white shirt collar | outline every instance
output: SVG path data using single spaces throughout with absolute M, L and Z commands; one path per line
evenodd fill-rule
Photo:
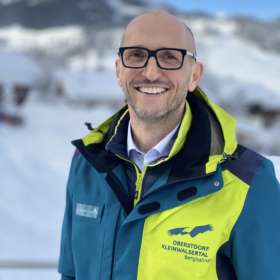
M 179 124 L 170 132 L 158 143 L 148 151 L 149 152 L 144 153 L 138 148 L 133 140 L 132 135 L 131 126 L 130 121 L 128 125 L 127 142 L 127 153 L 130 159 L 131 159 L 136 162 L 136 163 L 142 170 L 143 164 L 148 164 L 160 158 L 168 156 L 169 153 L 171 148 L 171 140 L 172 138 L 175 134 L 179 126 Z M 141 166 L 139 166 L 139 157 L 143 158 Z

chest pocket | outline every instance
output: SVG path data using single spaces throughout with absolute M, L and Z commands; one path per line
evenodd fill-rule
M 74 207 L 73 212 L 72 237 L 73 255 L 76 271 L 76 280 L 93 279 L 110 279 L 113 255 L 113 241 L 117 230 L 118 220 L 120 209 L 120 205 L 106 205 L 101 203 L 76 201 L 73 206 Z

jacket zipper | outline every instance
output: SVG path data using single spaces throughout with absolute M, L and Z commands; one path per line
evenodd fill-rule
M 148 166 L 144 166 L 143 170 L 141 172 L 139 169 L 135 164 L 133 164 L 135 169 L 136 174 L 136 178 L 135 187 L 136 185 L 134 200 L 134 206 L 139 202 L 142 196 L 142 190 L 143 180 Z
M 135 164 L 131 161 L 117 154 L 116 154 L 119 158 L 128 162 L 132 164 L 135 170 L 136 174 L 136 181 L 135 183 L 136 187 L 134 199 L 134 206 L 140 201 L 141 197 L 143 180 L 148 166 L 144 166 L 143 170 L 142 171 L 138 168 L 136 164 Z M 114 242 L 113 254 L 112 261 L 111 275 L 110 280 L 113 280 L 113 272 L 115 265 L 115 256 L 116 252 L 117 242 Z

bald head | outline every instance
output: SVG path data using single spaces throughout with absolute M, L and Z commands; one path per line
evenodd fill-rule
M 190 28 L 184 23 L 175 16 L 163 10 L 159 10 L 145 13 L 136 17 L 129 22 L 123 34 L 121 42 L 121 46 L 141 45 L 147 47 L 147 43 L 151 45 L 153 40 L 154 42 L 157 37 L 157 42 L 163 45 L 154 47 L 164 47 L 185 48 L 192 52 L 196 54 L 196 49 L 194 37 L 192 32 Z

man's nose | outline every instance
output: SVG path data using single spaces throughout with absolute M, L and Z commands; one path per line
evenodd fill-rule
M 158 66 L 155 57 L 150 57 L 146 66 L 143 70 L 143 75 L 148 79 L 151 81 L 154 81 L 158 79 L 160 75 L 161 70 Z

